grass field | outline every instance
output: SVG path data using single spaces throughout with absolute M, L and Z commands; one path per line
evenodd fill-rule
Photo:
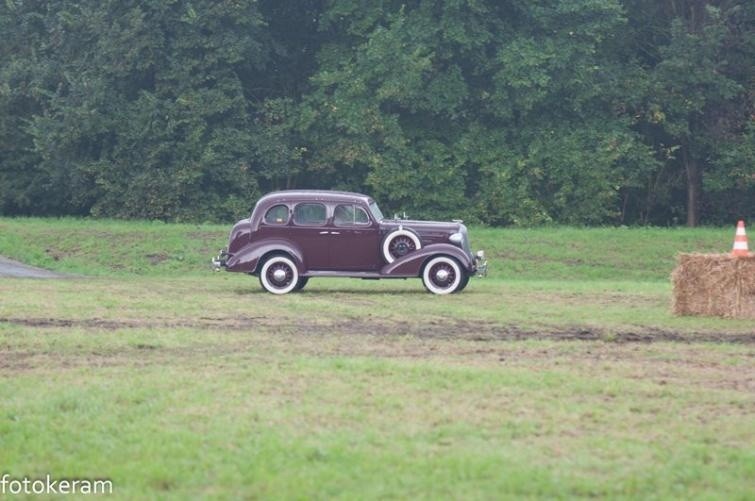
M 751 499 L 755 494 L 755 328 L 752 321 L 711 318 L 676 318 L 671 315 L 668 277 L 677 251 L 728 251 L 734 229 L 594 229 L 548 228 L 525 230 L 470 229 L 474 248 L 485 248 L 492 262 L 489 278 L 472 281 L 464 293 L 441 298 L 425 294 L 419 281 L 312 280 L 304 291 L 279 298 L 262 292 L 254 277 L 209 271 L 209 257 L 225 244 L 228 227 L 134 222 L 31 219 L 0 219 L 0 254 L 75 275 L 63 281 L 0 278 L 0 467 L 13 477 L 112 478 L 114 495 L 125 498 L 435 498 L 586 497 Z

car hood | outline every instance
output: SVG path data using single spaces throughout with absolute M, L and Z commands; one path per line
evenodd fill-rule
M 444 222 L 432 221 L 410 220 L 383 220 L 380 225 L 391 230 L 400 226 L 415 231 L 421 235 L 430 234 L 450 234 L 461 231 L 463 224 L 456 222 Z

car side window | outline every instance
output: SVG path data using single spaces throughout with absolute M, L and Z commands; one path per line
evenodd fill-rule
M 282 225 L 287 223 L 289 214 L 288 207 L 285 205 L 277 205 L 270 208 L 265 215 L 264 220 L 266 224 L 277 225 Z
M 325 205 L 318 203 L 301 203 L 296 206 L 294 210 L 294 223 L 298 225 L 324 225 L 327 219 L 327 213 Z
M 336 206 L 334 213 L 334 225 L 339 226 L 364 225 L 368 225 L 370 222 L 368 215 L 361 207 L 351 204 L 341 204 Z

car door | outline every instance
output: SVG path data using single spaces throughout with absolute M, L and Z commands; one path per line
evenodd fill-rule
M 378 271 L 383 264 L 380 257 L 380 242 L 379 225 L 370 216 L 366 208 L 357 203 L 334 204 L 333 217 L 330 226 L 330 269 L 338 271 Z
M 301 202 L 294 205 L 292 224 L 287 228 L 290 239 L 298 245 L 302 252 L 305 270 L 327 270 L 329 266 L 329 254 L 328 250 L 330 237 L 330 231 L 327 226 L 328 217 L 326 204 L 318 202 Z

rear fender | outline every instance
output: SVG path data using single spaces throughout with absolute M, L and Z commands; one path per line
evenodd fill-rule
M 229 257 L 226 262 L 226 269 L 229 271 L 251 273 L 256 272 L 261 258 L 267 254 L 273 252 L 285 253 L 292 257 L 297 267 L 300 275 L 305 272 L 303 265 L 302 253 L 300 249 L 290 241 L 283 239 L 267 239 L 260 242 L 253 242 L 241 248 L 240 250 Z
M 416 251 L 406 255 L 390 264 L 385 265 L 380 271 L 381 275 L 411 277 L 415 277 L 420 275 L 423 265 L 429 258 L 439 255 L 448 255 L 458 260 L 462 267 L 469 273 L 474 273 L 474 263 L 466 253 L 461 249 L 453 245 L 444 243 L 427 245 Z

